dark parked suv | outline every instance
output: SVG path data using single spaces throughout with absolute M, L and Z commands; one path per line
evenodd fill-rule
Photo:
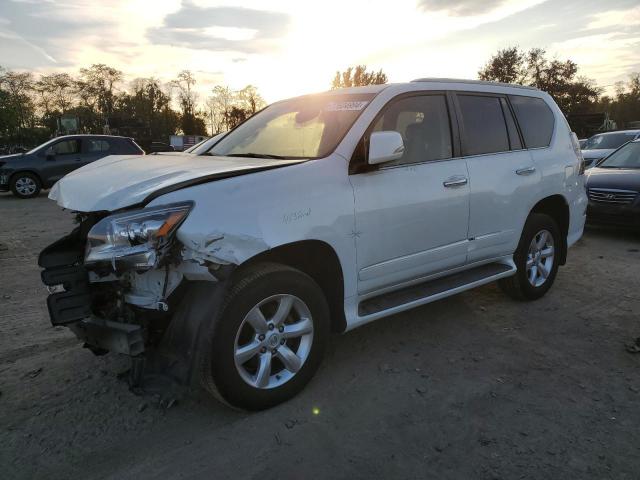
M 54 183 L 68 173 L 89 163 L 109 155 L 141 155 L 145 152 L 130 138 L 125 137 L 101 135 L 69 135 L 55 138 L 25 153 L 13 155 L 0 156 L 0 191 L 12 191 L 18 198 L 29 198 L 37 196 L 42 188 L 46 189 L 52 187 Z

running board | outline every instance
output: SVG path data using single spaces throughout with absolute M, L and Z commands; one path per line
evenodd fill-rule
M 516 268 L 514 264 L 490 263 L 433 280 L 410 286 L 364 300 L 358 305 L 358 316 L 363 317 L 381 317 L 402 311 L 441 299 L 478 286 L 515 274 Z M 371 320 L 375 318 L 366 318 Z

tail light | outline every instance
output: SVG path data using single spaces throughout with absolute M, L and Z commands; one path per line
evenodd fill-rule
M 570 135 L 573 148 L 579 162 L 579 168 L 578 175 L 584 175 L 585 171 L 585 162 L 582 154 L 577 136 L 574 132 L 571 132 Z

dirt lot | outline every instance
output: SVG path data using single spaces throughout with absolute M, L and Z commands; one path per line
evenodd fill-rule
M 129 367 L 125 359 L 112 356 L 94 357 L 66 329 L 50 327 L 36 260 L 40 249 L 71 229 L 71 217 L 42 196 L 32 201 L 22 201 L 0 193 L 0 266 L 2 289 L 0 296 L 0 470 L 2 478 L 261 478 L 438 478 L 475 479 L 560 478 L 637 479 L 640 475 L 640 355 L 627 354 L 622 343 L 640 334 L 640 235 L 591 229 L 570 253 L 568 265 L 562 269 L 550 294 L 535 303 L 511 302 L 493 285 L 380 321 L 334 339 L 320 373 L 299 397 L 270 411 L 253 414 L 235 412 L 199 394 L 187 397 L 170 406 L 154 395 L 135 396 L 116 375 Z

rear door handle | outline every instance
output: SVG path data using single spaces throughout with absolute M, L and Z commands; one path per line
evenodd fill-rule
M 462 176 L 455 176 L 449 178 L 443 182 L 443 186 L 449 188 L 461 186 L 465 185 L 468 183 L 468 179 L 466 177 Z
M 516 170 L 515 174 L 516 173 L 518 175 L 524 176 L 532 174 L 536 171 L 536 168 L 534 166 L 530 166 L 528 167 L 523 168 Z

